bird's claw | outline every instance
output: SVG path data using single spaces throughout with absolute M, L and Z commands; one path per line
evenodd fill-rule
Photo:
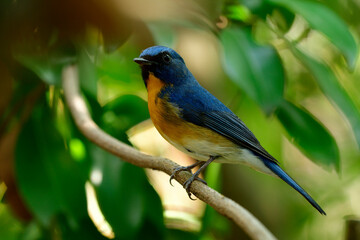
M 192 175 L 189 179 L 184 182 L 183 186 L 188 194 L 189 198 L 192 200 L 196 200 L 191 197 L 192 193 L 190 191 L 190 185 L 191 185 L 193 181 L 198 180 L 207 185 L 207 182 L 204 180 L 198 177 L 198 176 L 201 171 L 201 167 L 197 172 Z M 173 186 L 172 183 L 172 181 L 179 172 L 183 171 L 187 171 L 192 174 L 191 169 L 199 165 L 203 166 L 204 164 L 200 162 L 195 163 L 195 164 L 188 166 L 185 167 L 181 166 L 174 169 L 172 174 L 171 175 L 169 181 L 171 186 Z
M 181 166 L 176 168 L 175 168 L 173 172 L 170 177 L 169 182 L 171 186 L 173 186 L 172 181 L 175 178 L 176 174 L 177 174 L 182 171 L 187 171 L 191 173 L 191 168 L 187 167 L 183 167 Z
M 191 197 L 192 195 L 191 190 L 190 192 L 190 187 L 193 182 L 193 181 L 197 180 L 205 184 L 206 186 L 207 184 L 208 183 L 204 180 L 200 178 L 194 174 L 195 175 L 192 175 L 189 179 L 184 182 L 183 186 L 186 191 L 187 192 L 190 199 L 193 200 L 197 200 Z

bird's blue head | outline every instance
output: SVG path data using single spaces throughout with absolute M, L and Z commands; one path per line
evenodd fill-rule
M 187 68 L 184 61 L 180 55 L 172 49 L 167 47 L 161 46 L 154 46 L 144 50 L 140 55 L 139 58 L 135 58 L 134 61 L 139 64 L 142 70 L 142 76 L 146 85 L 150 74 L 151 73 L 166 84 L 178 85 L 186 82 L 192 74 L 190 72 Z

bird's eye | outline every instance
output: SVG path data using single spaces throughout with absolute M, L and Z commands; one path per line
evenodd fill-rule
M 163 61 L 168 64 L 168 62 L 169 64 L 171 60 L 171 56 L 168 54 L 164 54 L 163 57 Z

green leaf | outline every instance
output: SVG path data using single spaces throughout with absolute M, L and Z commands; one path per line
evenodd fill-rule
M 327 167 L 334 166 L 337 171 L 339 171 L 339 153 L 337 145 L 334 139 L 323 125 L 317 121 L 315 117 L 305 110 L 296 106 L 285 100 L 277 110 L 276 115 L 285 128 L 288 133 L 291 140 L 301 149 L 304 154 L 317 164 Z
M 5 204 L 1 202 L 0 203 L 0 239 L 11 240 L 18 240 L 24 228 L 22 224 L 19 219 L 17 219 L 13 216 L 14 214 L 11 210 L 9 206 L 9 204 Z
M 276 51 L 270 46 L 262 46 L 255 43 L 251 36 L 250 31 L 237 28 L 227 28 L 221 34 L 221 40 L 224 51 L 223 60 L 223 66 L 228 76 L 253 99 L 259 104 L 260 104 L 263 110 L 268 114 L 274 111 L 276 107 L 280 104 L 283 98 L 284 82 L 284 73 L 280 59 Z
M 91 144 L 89 144 L 90 155 L 94 162 L 92 168 L 91 179 L 95 189 L 100 208 L 105 218 L 112 227 L 117 239 L 161 239 L 163 228 L 163 214 L 160 200 L 153 188 L 148 183 L 143 169 L 139 168 L 127 163 Z M 137 123 L 149 118 L 149 115 L 146 102 L 140 98 L 134 95 L 124 95 L 106 104 L 103 109 L 100 124 L 101 128 L 108 132 L 116 138 L 124 142 L 128 142 L 126 131 Z M 158 237 L 153 238 L 149 238 L 150 235 Z
M 242 5 L 249 9 L 252 13 L 264 19 L 266 18 L 267 14 L 271 13 L 272 9 L 273 10 L 265 0 L 239 0 L 238 2 Z
M 41 80 L 50 85 L 61 86 L 61 76 L 63 67 L 75 61 L 75 49 L 71 46 L 62 46 L 57 49 L 52 51 L 46 50 L 43 52 L 37 52 L 31 53 L 27 52 L 27 53 L 22 52 L 14 53 L 14 58 L 37 75 Z
M 133 24 L 131 19 L 124 16 L 126 15 L 121 14 L 117 16 L 117 20 L 116 23 L 110 21 L 101 27 L 102 34 L 103 38 L 104 48 L 107 53 L 112 53 L 114 52 L 127 41 L 130 36 L 131 36 Z
M 145 209 L 146 199 L 143 193 L 143 188 L 147 181 L 143 170 L 123 161 L 99 148 L 93 145 L 91 152 L 95 162 L 91 175 L 91 180 L 94 185 L 100 208 L 105 218 L 109 223 L 111 225 L 116 237 L 123 239 L 134 239 L 143 224 L 145 217 Z
M 128 163 L 95 146 L 90 143 L 89 148 L 94 162 L 91 173 L 91 181 L 94 186 L 99 206 L 105 218 L 112 228 L 117 239 L 161 239 L 164 231 L 163 216 L 163 209 L 158 195 L 148 182 L 144 170 Z
M 145 96 L 146 92 L 145 86 L 140 73 L 139 75 L 140 67 L 131 60 L 136 56 L 138 56 L 142 49 L 139 49 L 130 44 L 127 43 L 117 51 L 111 54 L 105 54 L 100 51 L 98 55 L 96 60 L 97 70 L 99 78 L 98 82 L 99 90 L 99 97 L 101 102 L 107 102 L 121 95 L 128 94 L 135 94 Z
M 80 84 L 83 90 L 84 90 L 90 95 L 96 99 L 97 97 L 97 81 L 98 79 L 96 67 L 94 63 L 91 60 L 88 54 L 84 48 L 81 48 L 78 59 L 79 76 Z
M 144 100 L 134 95 L 124 95 L 108 103 L 104 107 L 104 113 L 102 117 L 102 129 L 109 133 L 116 138 L 122 141 L 126 142 L 128 141 L 126 131 L 135 125 L 149 118 L 149 114 L 147 104 Z
M 176 32 L 169 22 L 150 22 L 146 24 L 152 34 L 157 45 L 168 46 L 170 47 L 175 45 L 174 44 L 176 39 Z
M 87 215 L 84 185 L 85 183 L 86 169 L 81 168 L 81 165 L 72 159 L 64 143 L 64 141 L 54 123 L 54 119 L 51 116 L 51 112 L 47 105 L 46 101 L 42 99 L 41 103 L 34 108 L 32 115 L 29 120 L 24 126 L 17 142 L 15 167 L 18 185 L 21 194 L 31 211 L 43 225 L 48 227 L 56 213 L 60 213 L 64 214 L 68 220 L 76 224 L 78 220 Z
M 326 96 L 334 103 L 335 103 L 347 118 L 353 130 L 356 139 L 359 146 L 360 146 L 360 113 L 356 106 L 343 87 L 339 83 L 339 81 L 335 75 L 329 67 L 322 63 L 317 61 L 298 50 L 294 48 L 292 48 L 293 53 L 299 58 L 312 73 L 315 79 Z
M 228 18 L 240 21 L 248 21 L 251 15 L 249 9 L 242 5 L 231 5 L 226 8 L 227 13 L 226 15 Z
M 52 235 L 53 238 L 65 240 L 77 240 L 81 239 L 92 240 L 108 240 L 110 239 L 104 236 L 99 232 L 89 217 L 85 218 L 81 220 L 76 228 L 73 228 L 67 219 L 62 215 L 58 216 L 57 217 L 56 226 L 56 230 Z
M 33 56 L 27 55 L 19 55 L 15 56 L 15 58 L 26 67 L 32 71 L 43 81 L 50 85 L 55 85 L 60 86 L 62 70 L 65 64 L 70 62 L 74 59 L 62 59 L 64 60 L 58 59 L 54 59 L 46 57 Z
M 137 239 L 158 239 L 156 240 L 164 239 L 164 233 L 166 229 L 164 223 L 163 213 L 164 211 L 162 205 L 161 200 L 158 194 L 154 191 L 153 187 L 149 184 L 145 184 L 143 190 L 146 198 L 145 203 L 145 211 L 146 215 L 145 217 L 145 221 Z M 149 237 L 149 233 L 151 233 L 151 237 Z
M 346 58 L 348 63 L 351 68 L 354 68 L 358 51 L 357 50 L 357 45 L 345 22 L 337 15 L 330 9 L 323 4 L 317 2 L 305 0 L 267 0 L 270 4 L 279 5 L 285 7 L 292 11 L 296 14 L 300 14 L 309 24 L 312 28 L 317 30 L 321 32 L 328 37 L 331 42 L 341 51 Z

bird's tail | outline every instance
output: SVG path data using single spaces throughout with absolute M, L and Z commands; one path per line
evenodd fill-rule
M 277 163 L 266 159 L 263 159 L 264 164 L 273 172 L 280 178 L 290 185 L 292 187 L 302 195 L 312 206 L 318 210 L 321 214 L 326 215 L 326 214 L 323 209 L 319 206 L 311 196 L 303 189 L 283 170 L 281 168 Z

